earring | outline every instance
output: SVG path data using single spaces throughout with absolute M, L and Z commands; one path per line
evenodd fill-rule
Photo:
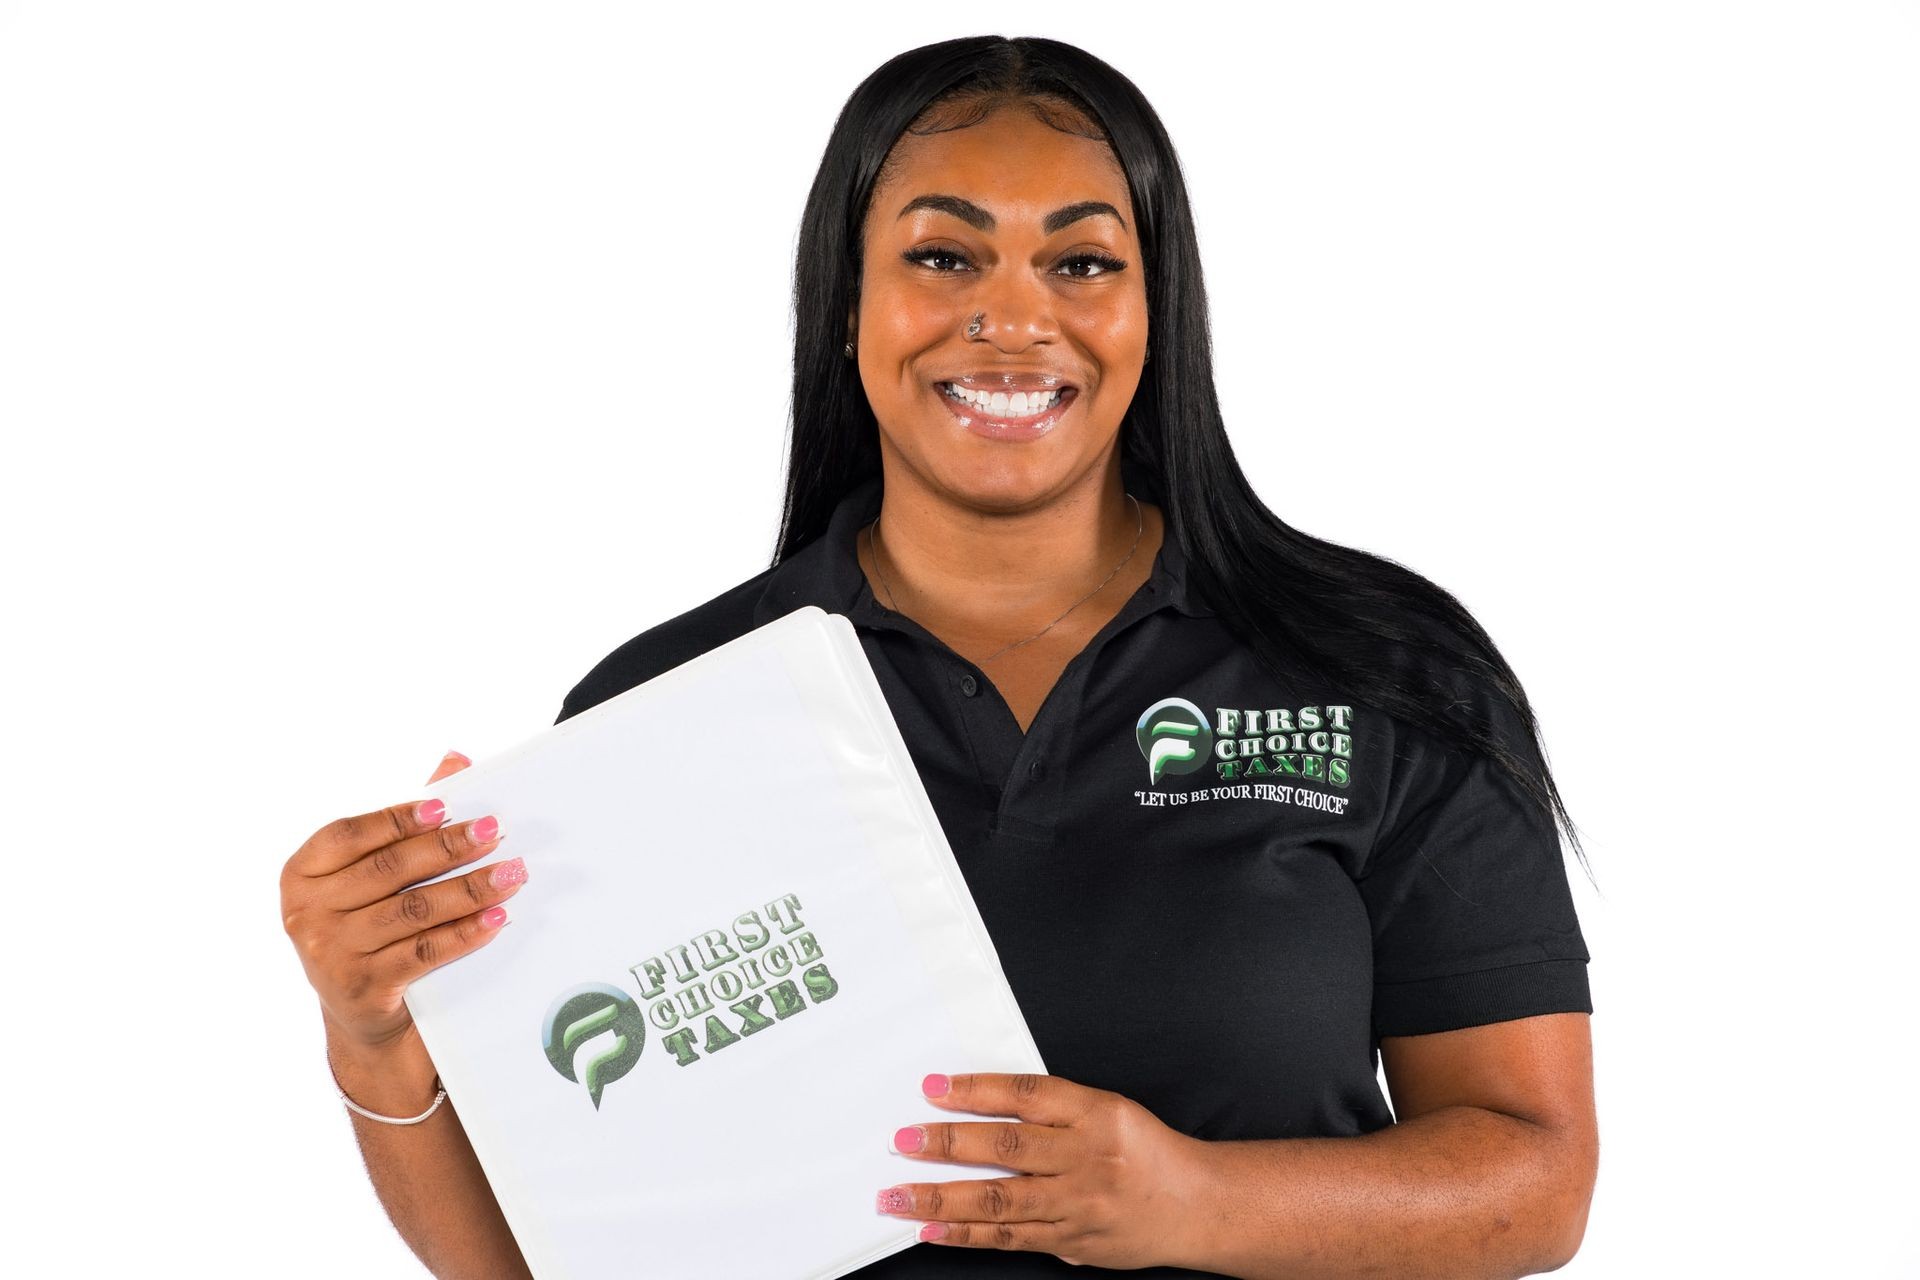
M 850 359 L 855 356 L 854 345 L 850 339 L 844 346 L 844 353 L 846 357 Z
M 1143 363 L 1151 361 L 1151 349 L 1149 346 L 1145 351 Z

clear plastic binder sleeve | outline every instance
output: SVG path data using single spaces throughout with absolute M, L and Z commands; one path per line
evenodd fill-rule
M 407 992 L 413 1017 L 525 1258 L 539 1280 L 720 1274 L 831 1280 L 915 1243 L 916 1223 L 875 1213 L 873 1192 L 892 1183 L 982 1178 L 1004 1169 L 912 1160 L 889 1152 L 887 1138 L 899 1125 L 946 1117 L 918 1091 L 927 1071 L 1046 1071 L 957 863 L 850 622 L 808 605 L 430 786 L 454 822 L 494 812 L 507 836 L 499 856 L 525 856 L 530 881 L 510 902 L 511 925 L 483 948 L 422 976 Z

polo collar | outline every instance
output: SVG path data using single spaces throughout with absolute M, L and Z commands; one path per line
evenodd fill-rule
M 831 516 L 826 532 L 775 565 L 755 609 L 755 625 L 762 625 L 797 608 L 811 604 L 861 623 L 879 622 L 892 615 L 874 599 L 857 559 L 856 542 L 865 526 L 880 514 L 883 480 L 877 474 L 862 481 L 839 502 Z M 1169 530 L 1156 556 L 1155 563 L 1144 589 L 1159 600 L 1147 610 L 1169 607 L 1191 617 L 1216 616 L 1190 588 L 1187 556 Z

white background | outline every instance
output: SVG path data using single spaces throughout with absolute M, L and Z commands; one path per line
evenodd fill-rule
M 1684 3 L 1377 5 L 967 5 L 964 17 L 907 17 L 895 3 L 771 8 L 392 4 L 0 4 L 0 520 L 5 540 L 6 1148 L 17 1176 L 5 1249 L 38 1255 L 33 1274 L 420 1275 L 376 1202 L 325 1069 L 317 1008 L 277 917 L 279 868 L 320 823 L 411 797 L 449 746 L 481 758 L 549 725 L 566 690 L 611 647 L 764 568 L 776 529 L 788 388 L 790 260 L 804 196 L 835 113 L 859 79 L 903 48 L 981 31 L 1066 38 L 1120 67 L 1155 103 L 1180 151 L 1199 222 L 1225 414 L 1242 461 L 1269 504 L 1297 528 L 1398 558 L 1459 594 L 1527 682 L 1601 888 L 1569 864 L 1591 951 L 1603 1171 L 1576 1276 L 1920 1274 L 1910 1221 L 1913 826 L 1894 811 L 1911 793 L 1912 433 L 1920 421 L 1919 21 L 1911 4 Z

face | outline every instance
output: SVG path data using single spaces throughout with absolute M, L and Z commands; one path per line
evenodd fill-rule
M 1115 452 L 1120 424 L 1138 386 L 1148 343 L 1147 302 L 1134 212 L 1124 175 L 1106 143 L 1051 128 L 1015 103 L 968 127 L 901 138 L 867 215 L 860 300 L 851 321 L 862 382 L 879 425 L 889 487 L 901 476 L 964 504 L 1001 511 L 1034 507 L 1101 472 Z M 975 314 L 983 315 L 977 335 L 966 333 Z

